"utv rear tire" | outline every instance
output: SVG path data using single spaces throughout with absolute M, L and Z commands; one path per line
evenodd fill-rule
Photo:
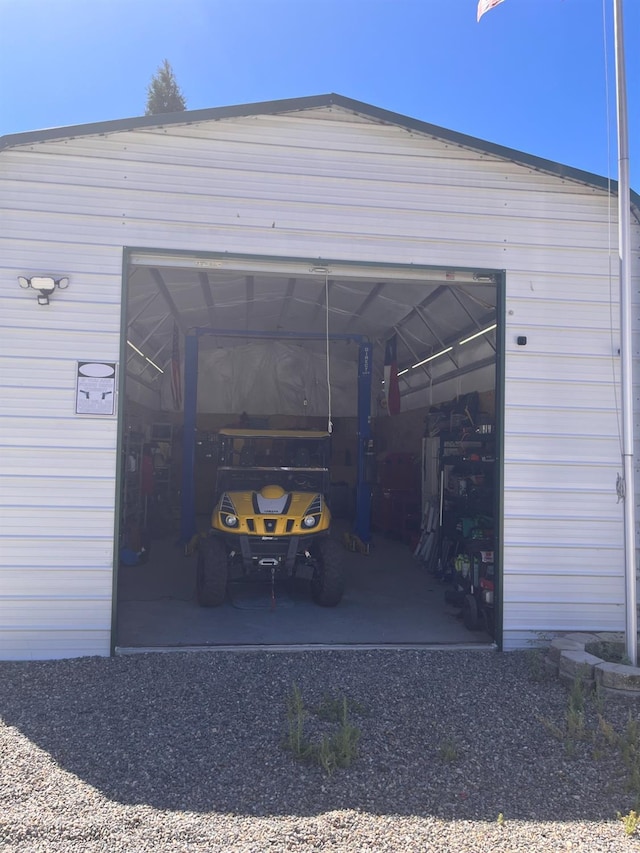
M 200 606 L 207 607 L 213 607 L 220 606 L 225 600 L 227 587 L 228 573 L 227 555 L 223 544 L 215 539 L 209 538 L 202 541 L 198 551 L 198 556 L 196 586 L 197 600 Z
M 341 600 L 344 592 L 343 561 L 343 550 L 339 544 L 332 540 L 323 540 L 317 544 L 315 552 L 316 565 L 311 583 L 311 595 L 314 602 L 321 606 L 328 607 L 335 607 Z

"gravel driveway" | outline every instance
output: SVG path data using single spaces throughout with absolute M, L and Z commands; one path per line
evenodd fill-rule
M 144 853 L 148 851 L 408 851 L 471 853 L 475 851 L 639 851 L 640 836 L 627 836 L 615 813 L 628 814 L 637 796 L 628 789 L 619 752 L 596 736 L 577 742 L 574 750 L 550 731 L 565 726 L 569 692 L 556 679 L 544 676 L 536 652 L 438 651 L 197 652 L 23 663 L 0 662 L 0 851 Z M 328 697 L 346 696 L 353 706 L 351 720 L 360 730 L 359 754 L 352 765 L 327 775 L 320 767 L 298 762 L 281 745 L 287 730 L 286 701 L 296 683 L 310 711 Z M 609 700 L 604 716 L 621 732 L 637 706 L 621 700 Z M 595 724 L 595 709 L 587 706 L 587 725 Z M 310 713 L 310 731 L 323 725 Z

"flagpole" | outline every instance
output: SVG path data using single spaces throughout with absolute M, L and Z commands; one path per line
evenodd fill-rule
M 630 186 L 625 68 L 622 0 L 614 0 L 614 15 L 618 150 L 618 196 L 621 347 L 622 431 L 623 491 L 624 526 L 626 654 L 632 665 L 637 666 L 638 629 L 636 580 L 634 450 L 632 351 L 632 297 L 630 259 Z

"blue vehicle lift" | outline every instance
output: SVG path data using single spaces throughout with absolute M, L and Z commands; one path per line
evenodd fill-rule
M 181 484 L 181 543 L 186 544 L 197 533 L 195 503 L 195 460 L 199 337 L 207 335 L 261 339 L 276 339 L 327 340 L 327 335 L 317 333 L 271 332 L 205 328 L 194 328 L 185 336 L 183 456 Z M 367 546 L 371 541 L 371 489 L 368 476 L 368 458 L 371 452 L 372 343 L 363 336 L 352 334 L 329 334 L 329 340 L 355 341 L 359 346 L 357 387 L 358 391 L 357 412 L 358 446 L 357 461 L 356 514 L 354 524 L 354 534 Z

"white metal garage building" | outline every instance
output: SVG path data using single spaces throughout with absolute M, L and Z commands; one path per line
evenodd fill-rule
M 616 501 L 616 474 L 620 470 L 618 301 L 616 203 L 604 179 L 338 96 L 330 95 L 31 132 L 0 139 L 0 316 L 1 336 L 0 658 L 17 659 L 109 654 L 114 647 L 124 393 L 141 405 L 161 409 L 160 383 L 150 382 L 146 361 L 171 357 L 171 326 L 215 325 L 223 309 L 244 311 L 225 320 L 228 329 L 265 327 L 272 301 L 272 328 L 300 329 L 319 308 L 331 275 L 334 331 L 342 331 L 371 309 L 373 335 L 384 317 L 389 330 L 423 297 L 442 326 L 418 347 L 419 333 L 406 332 L 398 361 L 410 365 L 445 346 L 466 324 L 482 331 L 483 311 L 496 317 L 493 345 L 483 334 L 449 373 L 435 365 L 427 377 L 416 370 L 404 379 L 403 400 L 407 409 L 495 385 L 501 490 L 498 543 L 501 607 L 498 645 L 509 650 L 559 630 L 624 630 L 625 606 L 622 505 Z M 113 405 L 79 406 L 83 363 L 117 366 Z M 638 335 L 637 298 L 640 282 L 640 216 L 637 195 L 632 195 L 634 334 Z M 137 321 L 142 358 L 134 358 L 126 340 Z M 61 282 L 51 295 L 38 294 L 38 276 Z M 482 310 L 474 314 L 460 295 L 466 287 Z M 239 289 L 233 275 L 242 279 L 242 305 L 223 288 Z M 200 293 L 202 322 L 195 321 L 194 288 Z M 489 306 L 482 288 L 489 281 L 497 295 Z M 90 376 L 96 389 L 106 377 Z

